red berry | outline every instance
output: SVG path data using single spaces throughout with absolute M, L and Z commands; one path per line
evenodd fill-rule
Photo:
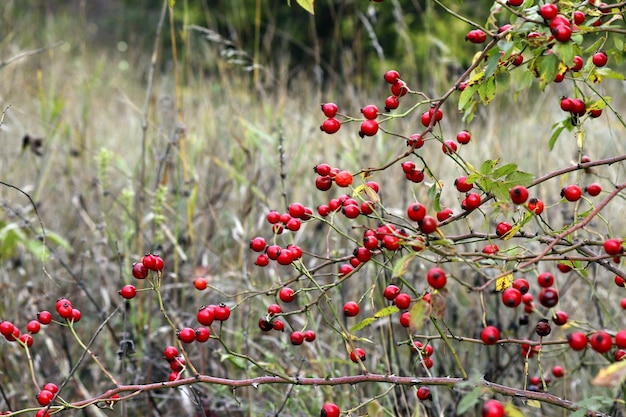
M 614 278 L 614 280 L 615 284 L 619 287 L 625 287 L 626 285 L 626 280 L 620 276 L 618 275 L 617 274 Z
M 383 296 L 388 300 L 393 301 L 400 292 L 401 291 L 399 287 L 395 285 L 392 284 L 387 286 L 384 290 Z
M 385 110 L 388 111 L 396 109 L 399 107 L 400 102 L 397 96 L 393 95 L 386 97 L 385 104 Z
M 320 417 L 339 417 L 340 415 L 340 410 L 339 408 L 336 404 L 328 402 L 323 405 L 323 406 L 320 413 Z
M 353 301 L 349 301 L 344 304 L 343 309 L 344 315 L 347 317 L 353 317 L 357 316 L 360 310 L 359 304 Z
M 549 272 L 543 272 L 538 275 L 537 280 L 539 285 L 544 288 L 551 287 L 554 283 L 554 276 Z
M 150 270 L 159 271 L 163 269 L 164 265 L 163 259 L 159 256 L 154 254 L 149 253 L 143 257 L 142 262 L 146 268 Z
M 457 133 L 456 138 L 457 142 L 461 144 L 465 144 L 469 143 L 471 139 L 471 135 L 470 134 L 467 130 L 460 131 L 462 132 Z
M 568 314 L 563 311 L 559 311 L 555 312 L 553 317 L 553 321 L 556 325 L 561 326 L 566 324 L 568 320 Z
M 273 328 L 273 323 L 265 317 L 261 317 L 258 322 L 258 327 L 259 325 L 260 330 L 267 332 L 271 331 Z
M 509 190 L 509 194 L 512 202 L 519 205 L 524 204 L 527 200 L 529 195 L 528 194 L 528 190 L 523 186 L 519 185 L 514 187 Z
M 255 265 L 259 266 L 260 267 L 264 267 L 268 265 L 269 263 L 269 257 L 265 254 L 260 254 L 255 261 Z
M 620 329 L 615 335 L 615 344 L 618 348 L 622 349 L 626 349 L 626 330 L 624 329 Z
M 611 336 L 607 333 L 603 331 L 598 331 L 590 336 L 589 343 L 592 348 L 599 353 L 606 353 L 611 349 L 613 344 Z
M 131 299 L 135 297 L 137 292 L 135 287 L 132 285 L 126 285 L 120 289 L 119 293 L 123 298 L 127 299 Z
M 576 185 L 568 185 L 562 189 L 561 194 L 562 197 L 571 202 L 575 202 L 575 201 L 579 200 L 582 194 L 580 187 Z
M 448 140 L 449 141 L 445 141 L 442 145 L 442 151 L 446 154 L 451 154 L 456 152 L 457 150 L 457 145 L 454 141 Z
M 606 53 L 604 52 L 596 52 L 592 57 L 592 61 L 594 65 L 598 67 L 602 67 L 606 65 L 608 61 L 608 57 Z
M 559 300 L 559 295 L 556 289 L 552 287 L 544 288 L 540 291 L 538 297 L 539 302 L 545 307 L 551 308 L 557 305 Z
M 331 170 L 331 166 L 327 164 L 323 163 L 319 164 L 314 167 L 314 172 L 322 176 L 326 176 L 330 175 Z
M 343 187 L 347 187 L 352 184 L 353 180 L 353 178 L 352 174 L 348 171 L 343 170 L 337 173 L 335 177 L 335 182 L 338 186 Z
M 272 210 L 267 214 L 266 218 L 269 224 L 275 224 L 279 222 L 280 220 L 280 213 L 274 210 Z
M 320 127 L 320 130 L 324 132 L 329 134 L 333 134 L 337 132 L 340 128 L 341 127 L 341 123 L 337 119 L 333 118 L 327 118 Z
M 424 401 L 428 400 L 432 400 L 432 396 L 429 388 L 428 387 L 422 386 L 417 390 L 416 394 L 418 399 Z
M 33 344 L 34 340 L 32 336 L 30 334 L 26 333 L 25 333 L 19 336 L 19 338 L 20 342 L 24 345 L 30 348 Z
M 513 281 L 512 286 L 512 287 L 517 289 L 521 294 L 522 296 L 528 292 L 530 288 L 529 283 L 526 279 L 522 278 L 518 278 Z
M 505 306 L 512 308 L 518 307 L 521 303 L 522 299 L 522 294 L 517 288 L 509 287 L 504 290 L 501 295 L 502 301 Z
M 328 176 L 318 176 L 315 181 L 316 188 L 321 191 L 325 191 L 329 190 L 332 186 L 332 179 Z
M 445 272 L 439 268 L 431 268 L 427 274 L 427 281 L 429 285 L 435 289 L 441 289 L 446 285 L 447 279 Z
M 257 252 L 262 252 L 266 249 L 267 244 L 264 238 L 262 237 L 256 237 L 252 239 L 251 239 L 249 243 L 250 248 L 254 251 Z
M 215 318 L 214 315 L 214 306 L 202 306 L 198 311 L 196 316 L 198 323 L 204 326 L 210 326 L 213 322 Z
M 284 324 L 281 320 L 277 320 L 275 319 L 273 320 L 272 321 L 272 326 L 274 330 L 279 331 L 284 331 Z
M 279 297 L 282 302 L 289 303 L 295 300 L 296 295 L 295 294 L 294 290 L 288 287 L 283 287 L 279 292 Z
M 425 234 L 429 234 L 434 233 L 437 229 L 437 221 L 434 217 L 426 215 L 419 223 L 419 227 L 421 232 Z
M 453 210 L 450 208 L 444 208 L 443 210 L 436 213 L 437 220 L 441 222 L 445 221 L 446 220 L 453 215 Z
M 177 336 L 180 341 L 184 343 L 192 343 L 195 339 L 195 330 L 189 327 L 185 327 L 187 328 L 180 329 L 178 332 Z
M 401 293 L 397 294 L 393 301 L 394 301 L 394 303 L 400 310 L 404 310 L 409 308 L 411 301 L 411 297 L 409 294 L 405 293 Z
M 544 208 L 544 203 L 540 200 L 536 198 L 531 198 L 529 201 L 527 206 L 529 210 L 533 213 L 537 215 L 539 215 L 543 212 Z
M 208 285 L 208 281 L 204 278 L 203 277 L 199 277 L 194 280 L 194 286 L 197 290 L 201 291 L 206 289 Z
M 562 24 L 555 27 L 555 28 L 551 29 L 551 31 L 555 39 L 560 42 L 565 43 L 563 42 L 568 42 L 571 38 L 572 31 L 570 27 L 566 25 Z
M 304 338 L 304 333 L 300 331 L 295 331 L 290 334 L 290 342 L 294 345 L 300 345 L 304 342 L 305 336 Z
M 400 78 L 400 75 L 398 71 L 394 70 L 389 70 L 384 74 L 384 78 L 387 83 L 389 84 L 393 84 L 397 82 Z
M 574 56 L 573 61 L 573 66 L 569 69 L 574 72 L 578 72 L 583 68 L 584 64 L 582 57 L 578 56 Z
M 499 339 L 500 341 L 500 333 L 497 327 L 489 325 L 481 330 L 480 337 L 484 344 L 491 345 L 496 344 Z
M 363 114 L 366 119 L 375 119 L 378 115 L 379 111 L 377 107 L 374 105 L 367 105 L 361 109 L 361 113 Z
M 401 97 L 407 94 L 408 90 L 408 88 L 405 82 L 401 80 L 399 80 L 392 84 L 390 89 L 392 94 L 397 97 Z
M 44 390 L 40 391 L 37 396 L 37 402 L 43 407 L 48 406 L 52 401 L 54 397 L 54 393 L 44 389 Z
M 537 324 L 535 330 L 537 334 L 541 337 L 545 337 L 551 333 L 551 327 L 548 320 L 546 319 L 541 319 Z
M 11 322 L 7 321 L 2 321 L 0 324 L 0 333 L 4 336 L 8 338 L 9 337 L 14 333 L 15 327 Z
M 481 202 L 481 199 L 479 194 L 475 193 L 468 193 L 461 203 L 461 206 L 463 210 L 467 211 L 471 211 L 479 207 Z
M 482 417 L 505 417 L 505 411 L 503 405 L 499 401 L 492 399 L 486 401 L 483 405 L 481 412 Z
M 134 263 L 132 269 L 132 276 L 137 279 L 145 279 L 147 276 L 149 271 L 143 263 Z
M 558 8 L 555 4 L 551 3 L 546 3 L 540 7 L 539 12 L 540 16 L 544 19 L 548 21 L 552 20 L 553 19 L 557 16 L 558 12 Z
M 329 118 L 334 118 L 338 110 L 338 106 L 334 103 L 325 103 L 321 105 L 321 108 L 325 116 Z
M 618 255 L 622 253 L 623 251 L 622 243 L 620 239 L 606 239 L 603 245 L 605 252 L 609 255 Z
M 366 355 L 365 351 L 361 348 L 355 348 L 350 354 L 350 358 L 353 362 L 357 363 L 360 360 L 362 362 L 366 360 Z
M 230 317 L 231 311 L 229 307 L 225 304 L 223 303 L 218 304 L 220 305 L 215 306 L 213 310 L 214 318 L 215 320 L 222 321 L 226 321 Z
M 173 346 L 167 346 L 164 350 L 164 358 L 169 361 L 173 361 L 179 354 L 179 352 L 177 348 Z
M 207 328 L 201 327 L 195 330 L 195 341 L 200 342 L 198 343 L 203 343 L 209 340 L 210 336 L 210 332 Z
M 52 319 L 52 315 L 49 311 L 45 310 L 44 310 L 37 313 L 37 320 L 42 324 L 47 325 L 51 323 Z
M 312 330 L 307 330 L 303 332 L 304 340 L 308 342 L 312 342 L 315 340 L 316 336 L 315 332 Z
M 567 335 L 568 343 L 573 350 L 578 351 L 585 349 L 587 346 L 587 341 L 588 343 L 587 336 L 582 332 L 574 332 Z
M 469 41 L 473 43 L 480 44 L 485 42 L 487 37 L 485 33 L 482 30 L 478 29 L 474 29 L 469 32 L 466 36 L 466 41 Z
M 564 375 L 564 369 L 562 366 L 556 365 L 552 367 L 552 373 L 554 377 L 559 378 L 563 377 Z
M 584 101 L 580 99 L 572 99 L 572 104 L 571 113 L 578 116 L 584 116 L 586 112 L 586 105 Z
M 49 391 L 54 394 L 56 394 L 59 390 L 58 386 L 56 384 L 52 383 L 49 382 L 44 385 L 42 389 L 45 390 Z
M 572 266 L 563 262 L 559 262 L 558 264 L 557 262 L 557 270 L 558 268 L 560 272 L 565 273 L 571 272 L 572 268 Z
M 411 135 L 407 141 L 407 146 L 409 146 L 413 148 L 413 149 L 417 149 L 421 148 L 424 144 L 424 137 L 420 134 L 416 133 Z
M 410 314 L 407 310 L 400 315 L 399 321 L 401 326 L 407 328 L 409 327 L 410 323 Z
M 369 136 L 373 136 L 377 133 L 379 129 L 379 125 L 377 121 L 371 119 L 367 119 L 361 123 L 359 134 L 362 137 Z
M 423 220 L 426 214 L 426 209 L 424 205 L 420 203 L 413 203 L 408 207 L 407 211 L 407 215 L 410 220 L 417 222 L 419 222 Z
M 462 176 L 455 179 L 454 184 L 456 188 L 459 192 L 465 193 L 470 191 L 473 187 L 473 183 L 467 183 L 467 176 Z
M 505 236 L 506 234 L 512 230 L 512 225 L 507 222 L 500 222 L 496 227 L 496 235 L 501 238 Z

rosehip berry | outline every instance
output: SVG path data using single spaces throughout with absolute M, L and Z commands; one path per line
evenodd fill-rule
M 398 71 L 394 70 L 389 70 L 384 74 L 384 78 L 387 83 L 389 84 L 393 84 L 397 82 L 400 78 L 400 75 Z
M 315 340 L 316 336 L 315 332 L 312 330 L 307 330 L 303 332 L 304 340 L 308 342 L 312 342 Z
M 473 187 L 473 183 L 467 183 L 467 176 L 462 176 L 455 179 L 454 184 L 456 188 L 459 192 L 465 193 L 470 191 Z
M 394 303 L 400 310 L 404 310 L 409 308 L 411 301 L 411 297 L 409 294 L 405 293 L 401 293 L 397 294 L 393 301 L 394 301 Z
M 623 251 L 622 243 L 620 239 L 606 239 L 603 245 L 605 252 L 609 255 L 618 255 L 622 253 Z
M 499 339 L 500 341 L 500 333 L 497 327 L 489 325 L 481 330 L 480 337 L 484 344 L 488 345 L 492 345 L 496 344 Z
M 0 324 L 0 333 L 7 338 L 12 335 L 15 329 L 15 327 L 11 322 L 7 321 L 2 321 Z
M 446 285 L 447 279 L 445 272 L 439 268 L 431 268 L 427 274 L 427 281 L 430 286 L 435 289 L 441 289 Z
M 229 307 L 225 304 L 223 303 L 219 303 L 221 304 L 215 306 L 213 310 L 214 318 L 215 320 L 222 321 L 226 321 L 230 317 L 231 311 Z
M 462 209 L 466 211 L 471 211 L 479 207 L 481 202 L 481 198 L 479 194 L 475 193 L 468 193 L 464 199 L 463 200 L 461 204 Z
M 337 132 L 340 128 L 341 127 L 341 123 L 337 119 L 333 118 L 327 118 L 320 127 L 320 130 L 328 134 L 333 134 Z
M 556 365 L 552 367 L 552 375 L 557 378 L 560 378 L 564 376 L 564 369 L 562 366 Z
M 198 323 L 204 326 L 210 326 L 213 322 L 215 318 L 214 315 L 214 306 L 202 306 L 198 311 L 196 316 Z
M 483 405 L 481 412 L 482 417 L 504 417 L 505 411 L 503 405 L 499 401 L 492 399 L 488 399 Z
M 300 331 L 295 331 L 290 334 L 290 342 L 294 345 L 301 345 L 304 341 L 304 333 Z
M 429 234 L 434 233 L 437 229 L 437 221 L 434 217 L 426 215 L 418 224 L 419 224 L 419 228 L 421 232 L 425 234 Z
M 523 186 L 519 185 L 514 187 L 509 190 L 509 194 L 512 202 L 515 204 L 519 205 L 523 204 L 527 201 L 529 194 L 528 195 L 528 190 Z
M 135 297 L 137 292 L 135 287 L 132 285 L 125 285 L 119 290 L 119 294 L 124 298 L 127 299 L 131 299 Z
M 619 287 L 625 287 L 626 285 L 626 280 L 620 276 L 618 275 L 617 274 L 614 278 L 614 280 L 615 284 Z
M 542 287 L 544 288 L 551 287 L 554 283 L 554 277 L 551 273 L 547 272 L 543 272 L 538 275 L 537 280 L 538 284 Z
M 262 237 L 256 237 L 252 239 L 251 239 L 249 243 L 250 248 L 254 251 L 257 252 L 263 252 L 267 246 L 267 244 L 264 238 Z
M 584 101 L 580 99 L 572 99 L 572 106 L 571 113 L 578 116 L 582 116 L 585 115 L 586 111 L 586 105 Z
M 401 326 L 407 328 L 409 327 L 410 323 L 410 314 L 407 310 L 400 315 L 399 321 Z
M 210 332 L 207 328 L 201 327 L 195 330 L 195 341 L 200 342 L 198 343 L 203 343 L 209 340 L 210 336 Z
M 347 187 L 352 184 L 353 180 L 353 178 L 352 174 L 348 171 L 341 171 L 336 174 L 335 178 L 335 182 L 338 186 L 343 187 Z
M 145 266 L 143 263 L 134 263 L 132 269 L 132 276 L 137 279 L 144 279 L 147 277 L 149 270 Z
M 317 176 L 315 182 L 316 188 L 321 191 L 325 191 L 329 190 L 332 186 L 332 179 L 328 176 Z
M 52 319 L 52 315 L 49 311 L 45 310 L 44 310 L 37 313 L 37 320 L 42 324 L 47 325 L 51 323 Z
M 254 264 L 260 267 L 264 267 L 268 265 L 269 263 L 269 257 L 265 254 L 260 254 L 256 259 Z
M 613 344 L 611 336 L 607 333 L 603 331 L 598 331 L 590 336 L 589 341 L 591 348 L 599 353 L 606 353 L 611 349 Z
M 522 278 L 518 278 L 513 281 L 512 286 L 512 287 L 516 289 L 520 292 L 522 296 L 528 292 L 530 288 L 529 283 L 526 279 Z
M 29 348 L 33 345 L 34 341 L 33 337 L 30 334 L 26 333 L 25 333 L 21 335 L 20 334 L 19 339 L 23 346 L 24 345 Z
M 387 286 L 384 290 L 383 295 L 387 300 L 393 301 L 400 292 L 401 291 L 399 287 L 395 285 L 392 284 Z
M 377 121 L 369 119 L 363 121 L 360 126 L 359 135 L 362 137 L 369 136 L 373 136 L 377 133 L 379 129 L 379 125 Z
M 393 110 L 398 108 L 400 104 L 400 102 L 397 96 L 393 95 L 386 97 L 385 104 L 385 110 L 388 111 Z
M 604 52 L 597 52 L 592 56 L 592 60 L 593 64 L 597 67 L 602 67 L 606 65 L 608 61 L 608 57 L 606 53 Z
M 413 148 L 413 149 L 417 149 L 421 148 L 424 144 L 424 137 L 420 134 L 416 133 L 411 135 L 407 141 L 407 146 L 409 146 Z
M 361 109 L 361 113 L 363 114 L 366 119 L 371 119 L 371 120 L 375 119 L 378 115 L 379 111 L 377 107 L 374 105 L 367 105 Z
M 551 332 L 551 327 L 548 320 L 546 319 L 541 319 L 537 324 L 535 330 L 537 334 L 541 337 L 548 336 Z
M 334 118 L 337 113 L 338 110 L 338 106 L 334 103 L 325 103 L 321 105 L 321 108 L 325 116 L 329 118 Z
M 353 301 L 349 301 L 344 304 L 343 308 L 344 316 L 349 317 L 353 317 L 357 316 L 360 310 L 359 304 Z
M 417 390 L 416 394 L 418 399 L 424 401 L 428 400 L 432 400 L 432 395 L 429 388 L 424 386 L 422 386 Z
M 162 258 L 158 255 L 152 254 L 148 253 L 150 254 L 145 255 L 143 259 L 142 260 L 143 265 L 150 270 L 159 271 L 163 269 L 164 267 L 164 262 Z
M 419 222 L 423 220 L 426 214 L 426 209 L 424 205 L 420 203 L 412 203 L 407 209 L 407 215 L 410 220 L 417 222 Z
M 453 215 L 453 210 L 450 208 L 444 208 L 444 209 L 436 213 L 437 220 L 441 222 L 445 221 L 446 220 Z
M 551 29 L 551 32 L 556 40 L 562 43 L 567 42 L 571 39 L 572 31 L 570 27 L 566 25 L 562 24 L 555 27 Z
M 179 330 L 177 336 L 180 341 L 184 343 L 192 343 L 195 339 L 195 330 L 189 327 L 187 327 Z
M 544 202 L 536 198 L 531 198 L 529 201 L 527 206 L 529 210 L 533 213 L 537 215 L 539 215 L 543 212 L 544 208 Z
M 390 89 L 392 94 L 397 97 L 401 97 L 406 95 L 408 91 L 408 88 L 405 82 L 401 80 L 399 80 L 392 84 Z
M 167 346 L 164 350 L 164 358 L 169 361 L 173 361 L 179 354 L 179 352 L 177 348 L 173 346 Z
M 505 236 L 506 234 L 512 230 L 512 226 L 510 223 L 506 222 L 500 222 L 496 227 L 496 235 L 501 238 Z
M 294 301 L 296 297 L 295 291 L 289 287 L 285 287 L 280 290 L 278 295 L 279 295 L 280 300 L 285 303 L 290 303 Z
M 558 6 L 552 3 L 546 3 L 540 7 L 539 12 L 540 16 L 547 21 L 549 21 L 553 19 L 557 16 L 558 12 Z
M 54 393 L 44 389 L 37 394 L 37 402 L 43 407 L 48 406 L 52 401 L 54 397 Z
M 562 263 L 564 262 L 561 262 L 557 263 L 557 269 L 559 269 L 559 271 L 563 273 L 567 273 L 572 271 L 572 267 L 570 264 Z
M 461 144 L 467 144 L 469 143 L 471 139 L 471 135 L 470 134 L 467 130 L 460 131 L 462 132 L 457 133 L 456 138 L 457 142 Z
M 340 415 L 340 410 L 339 408 L 336 404 L 328 402 L 323 405 L 323 406 L 320 413 L 320 417 L 339 417 Z
M 566 324 L 568 320 L 568 314 L 563 311 L 558 311 L 554 313 L 553 320 L 554 323 L 559 326 L 562 326 Z
M 350 358 L 353 362 L 358 363 L 359 359 L 362 362 L 366 360 L 366 355 L 365 351 L 361 348 L 355 348 L 350 354 Z
M 618 331 L 615 335 L 615 344 L 618 348 L 622 349 L 626 349 L 626 330 L 624 329 L 623 329 Z
M 552 287 L 543 288 L 538 295 L 538 299 L 541 305 L 548 308 L 551 308 L 557 305 L 559 300 L 559 295 L 556 289 Z
M 584 350 L 587 346 L 588 341 L 585 333 L 581 332 L 574 332 L 567 335 L 568 344 L 571 348 L 576 351 Z
M 272 326 L 274 330 L 283 332 L 285 326 L 283 321 L 275 319 L 273 320 L 272 321 Z
M 573 61 L 573 65 L 570 69 L 574 72 L 578 72 L 583 68 L 584 64 L 582 57 L 578 56 L 574 56 Z
M 448 140 L 449 141 L 445 141 L 442 145 L 442 150 L 445 154 L 449 154 L 456 153 L 457 149 L 457 145 L 454 141 Z
M 480 44 L 485 42 L 487 37 L 485 33 L 481 30 L 479 29 L 476 29 L 469 31 L 465 38 L 466 40 L 467 41 L 472 42 L 470 43 Z
M 261 317 L 258 322 L 258 326 L 262 331 L 267 332 L 271 331 L 273 328 L 273 323 L 265 317 Z
M 522 295 L 520 291 L 513 287 L 509 287 L 504 290 L 501 295 L 502 301 L 504 305 L 510 308 L 514 308 L 518 307 L 521 303 L 522 299 Z

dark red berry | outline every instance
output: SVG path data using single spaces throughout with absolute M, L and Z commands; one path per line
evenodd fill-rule
M 523 204 L 527 201 L 529 194 L 528 195 L 528 190 L 523 186 L 519 185 L 514 187 L 509 190 L 509 194 L 512 202 L 519 205 Z
M 480 337 L 484 344 L 491 345 L 496 344 L 499 339 L 500 341 L 500 333 L 497 327 L 489 325 L 481 330 Z

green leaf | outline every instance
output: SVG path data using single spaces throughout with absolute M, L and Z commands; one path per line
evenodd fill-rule
M 560 135 L 565 128 L 562 123 L 561 123 L 553 132 L 550 138 L 548 145 L 550 151 L 552 151 L 557 140 Z
M 311 14 L 314 14 L 314 0 L 297 0 L 297 3 L 304 9 Z
M 499 162 L 496 158 L 496 160 L 487 160 L 482 163 L 479 172 L 484 175 L 488 175 L 492 173 L 493 170 L 498 163 Z
M 458 415 L 463 415 L 476 405 L 479 401 L 479 399 L 482 394 L 482 387 L 475 387 L 473 390 L 463 396 L 459 402 L 457 406 L 456 413 Z
M 502 166 L 494 170 L 492 174 L 492 177 L 497 179 L 498 178 L 504 177 L 511 174 L 516 171 L 517 167 L 518 166 L 514 163 L 510 163 Z
M 231 354 L 223 353 L 220 358 L 220 362 L 228 361 L 230 362 L 236 367 L 241 370 L 245 370 L 246 369 L 245 364 L 245 360 L 242 358 L 235 356 Z
M 486 79 L 490 78 L 494 73 L 498 67 L 501 57 L 499 50 L 495 49 L 491 51 L 495 52 L 489 57 L 485 71 L 485 75 L 484 75 Z
M 532 71 L 525 71 L 522 76 L 521 80 L 519 82 L 518 87 L 516 91 L 518 92 L 527 90 L 532 84 L 536 77 L 533 75 Z
M 505 177 L 505 184 L 510 188 L 517 185 L 529 186 L 533 182 L 535 178 L 535 174 L 528 173 L 521 171 L 515 171 Z
M 405 274 L 409 264 L 417 256 L 416 252 L 411 251 L 398 260 L 394 265 L 392 272 L 392 277 L 394 278 L 403 276 Z
M 549 54 L 536 59 L 540 60 L 539 61 L 539 69 L 540 87 L 542 91 L 544 90 L 547 85 L 553 82 L 558 71 L 559 58 L 554 54 Z
M 500 181 L 495 181 L 492 183 L 492 187 L 491 192 L 495 195 L 496 199 L 500 200 L 505 201 L 509 199 L 509 187 L 507 185 Z
M 600 75 L 604 78 L 607 78 L 620 80 L 624 80 L 624 74 L 617 72 L 614 71 L 609 68 L 605 67 L 601 68 L 596 68 L 595 72 Z
M 360 322 L 351 327 L 350 330 L 351 333 L 356 332 L 368 326 L 376 320 L 374 317 L 369 317 L 364 319 Z
M 428 190 L 427 195 L 429 200 L 433 202 L 433 206 L 436 211 L 440 211 L 439 201 L 440 199 L 440 190 L 439 185 L 436 181 Z
M 431 304 L 423 300 L 420 300 L 414 303 L 409 312 L 409 329 L 411 333 L 415 333 L 421 329 L 429 318 L 431 309 Z
M 395 305 L 391 305 L 380 310 L 375 313 L 373 317 L 369 317 L 364 319 L 350 328 L 351 333 L 359 331 L 368 326 L 377 320 L 381 318 L 386 317 L 395 313 L 399 311 L 399 310 Z
M 467 85 L 461 94 L 459 98 L 458 107 L 459 111 L 464 111 L 468 109 L 473 102 L 473 98 L 478 88 L 478 84 L 471 85 Z
M 621 36 L 614 36 L 613 39 L 614 44 L 616 49 L 620 51 L 623 51 L 624 49 L 624 42 Z
M 478 94 L 481 100 L 482 104 L 486 106 L 492 101 L 496 94 L 496 82 L 494 76 L 488 78 L 479 86 L 478 90 Z
M 374 318 L 377 319 L 383 318 L 393 314 L 399 311 L 398 307 L 392 305 L 384 308 L 378 311 L 374 314 Z
M 575 54 L 574 53 L 574 48 L 572 42 L 557 42 L 552 49 L 553 51 L 560 59 L 566 66 L 571 67 L 573 66 L 573 62 Z
M 477 173 L 474 173 L 467 176 L 466 181 L 468 184 L 472 184 L 483 178 L 483 175 L 481 175 Z
M 175 6 L 176 2 L 176 0 L 168 0 L 168 7 L 173 8 Z

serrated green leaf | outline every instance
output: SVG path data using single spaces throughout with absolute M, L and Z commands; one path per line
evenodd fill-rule
M 516 171 L 517 167 L 518 166 L 514 163 L 510 163 L 502 166 L 494 170 L 492 174 L 492 177 L 496 179 L 499 178 L 504 177 L 511 174 Z
M 482 177 L 478 182 L 480 188 L 486 192 L 491 192 L 493 185 L 494 181 L 487 177 Z
M 537 59 L 539 60 L 539 69 L 540 87 L 543 92 L 546 86 L 554 81 L 555 77 L 558 72 L 559 59 L 554 53 L 549 55 L 545 55 Z
M 304 9 L 311 14 L 314 14 L 314 0 L 297 0 L 297 3 Z
M 517 92 L 524 91 L 529 88 L 532 84 L 536 77 L 533 75 L 532 71 L 525 71 L 522 76 L 521 80 L 520 80 L 518 85 Z
M 575 54 L 574 53 L 574 48 L 572 42 L 557 42 L 552 49 L 553 51 L 566 66 L 572 67 L 574 62 L 573 62 Z
M 396 305 L 392 305 L 384 308 L 378 311 L 374 314 L 374 318 L 377 319 L 386 317 L 399 311 L 398 307 L 394 306 Z
M 430 201 L 439 201 L 440 192 L 439 185 L 436 181 L 432 186 L 428 189 L 427 196 Z
M 475 387 L 473 390 L 463 396 L 459 402 L 456 409 L 456 415 L 463 415 L 472 408 L 478 404 L 480 396 L 482 395 L 482 387 Z
M 562 124 L 556 128 L 553 132 L 548 143 L 549 150 L 552 151 L 557 140 L 560 135 L 564 129 L 564 127 Z
M 459 111 L 464 111 L 471 107 L 471 105 L 473 102 L 473 98 L 478 88 L 478 84 L 474 84 L 472 85 L 467 85 L 461 93 L 459 98 L 458 107 Z
M 374 317 L 369 317 L 364 319 L 350 328 L 350 332 L 356 332 L 368 326 L 376 320 Z
M 604 78 L 616 79 L 619 80 L 624 80 L 624 74 L 617 72 L 614 71 L 609 68 L 605 67 L 602 68 L 597 68 L 596 67 L 595 72 L 600 75 Z
M 615 36 L 614 38 L 613 36 L 613 41 L 615 48 L 619 51 L 623 51 L 624 49 L 624 42 L 621 36 Z
M 478 89 L 478 94 L 482 104 L 486 106 L 492 101 L 496 94 L 496 82 L 494 76 L 488 78 L 482 83 L 480 85 Z
M 421 329 L 429 318 L 431 309 L 431 304 L 423 300 L 418 300 L 420 301 L 415 302 L 409 311 L 409 329 L 411 333 L 415 333 Z
M 495 75 L 496 84 L 500 92 L 508 90 L 511 78 L 510 72 L 504 68 L 502 68 L 496 72 Z
M 498 163 L 498 159 L 494 160 L 487 160 L 482 163 L 479 172 L 484 175 L 488 175 L 492 173 L 493 170 Z
M 409 252 L 397 261 L 394 265 L 392 272 L 392 277 L 395 278 L 403 276 L 405 274 L 408 267 L 412 260 L 417 256 L 417 252 Z
M 493 193 L 497 200 L 505 201 L 509 199 L 509 187 L 502 182 L 500 181 L 493 181 L 492 184 L 491 192 Z
M 486 79 L 490 78 L 494 73 L 498 67 L 498 65 L 501 59 L 500 51 L 496 49 L 492 49 L 493 54 L 489 57 L 485 71 L 485 75 L 484 75 Z
M 535 178 L 535 175 L 531 173 L 527 173 L 522 171 L 516 171 L 511 173 L 505 177 L 505 183 L 510 188 L 517 185 L 527 186 L 531 185 Z
M 466 178 L 466 183 L 471 184 L 475 183 L 477 181 L 483 177 L 484 176 L 477 173 L 474 173 L 469 175 Z

